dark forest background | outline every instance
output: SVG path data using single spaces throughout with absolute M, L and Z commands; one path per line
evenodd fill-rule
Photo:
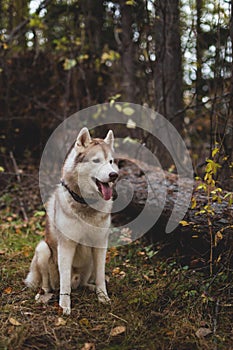
M 140 349 L 203 350 L 232 349 L 233 319 L 232 307 L 233 303 L 232 273 L 233 259 L 233 47 L 233 0 L 9 0 L 0 0 L 0 243 L 0 349 L 36 349 L 125 350 Z M 183 219 L 171 234 L 165 234 L 165 227 L 177 200 L 178 180 L 174 163 L 157 144 L 140 130 L 127 128 L 123 131 L 115 125 L 114 133 L 121 138 L 130 134 L 157 154 L 164 171 L 147 164 L 142 168 L 132 161 L 120 160 L 120 179 L 125 178 L 134 186 L 134 196 L 125 211 L 113 215 L 112 231 L 116 236 L 116 241 L 130 243 L 125 246 L 111 247 L 108 251 L 106 268 L 109 294 L 113 303 L 109 308 L 98 304 L 93 294 L 81 289 L 72 292 L 72 317 L 63 319 L 58 304 L 58 291 L 46 306 L 34 302 L 35 292 L 25 288 L 24 280 L 37 244 L 44 235 L 46 214 L 40 198 L 38 179 L 39 162 L 46 142 L 56 127 L 73 113 L 103 102 L 130 102 L 145 106 L 159 112 L 173 124 L 184 140 L 192 158 L 195 180 L 189 208 Z M 142 211 L 148 197 L 156 207 L 166 191 L 166 201 L 160 218 L 145 236 L 132 243 L 131 229 L 120 229 L 122 223 L 129 222 Z M 106 134 L 106 130 L 100 127 L 94 132 Z M 182 182 L 186 187 L 187 179 L 183 178 Z M 122 193 L 128 194 L 127 187 Z M 151 182 L 145 175 L 146 170 Z
M 11 150 L 17 159 L 33 162 L 39 159 L 47 138 L 57 125 L 74 112 L 92 105 L 113 100 L 132 102 L 148 106 L 163 114 L 180 132 L 191 152 L 195 171 L 197 175 L 202 173 L 206 158 L 210 156 L 217 143 L 222 156 L 220 177 L 224 187 L 231 188 L 233 140 L 233 121 L 232 112 L 233 104 L 232 55 L 233 26 L 232 19 L 232 1 L 178 0 L 151 1 L 147 0 L 122 0 L 114 1 L 90 0 L 58 1 L 0 0 L 0 110 L 1 136 L 1 166 L 6 168 Z

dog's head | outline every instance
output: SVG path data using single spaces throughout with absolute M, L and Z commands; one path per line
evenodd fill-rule
M 100 194 L 104 200 L 109 200 L 112 196 L 112 185 L 118 176 L 118 169 L 113 159 L 114 145 L 114 136 L 112 130 L 109 130 L 105 138 L 101 139 L 96 138 L 92 139 L 87 128 L 83 128 L 79 133 L 74 145 L 71 151 L 68 155 L 64 164 L 63 171 L 63 178 L 70 183 L 67 184 L 75 191 L 78 191 L 84 197 L 96 198 Z

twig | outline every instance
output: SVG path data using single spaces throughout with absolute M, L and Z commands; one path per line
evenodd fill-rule
M 113 317 L 118 319 L 126 323 L 128 323 L 126 320 L 110 312 L 109 315 L 113 316 Z
M 18 183 L 21 184 L 21 179 L 19 169 L 18 167 L 12 151 L 10 153 L 10 157 L 12 161 L 14 169 Z M 25 208 L 23 202 L 21 198 L 19 198 L 19 202 L 21 211 L 23 215 L 24 220 L 27 221 L 28 221 L 28 219 Z
M 219 304 L 219 299 L 217 299 L 215 306 L 214 314 L 213 325 L 213 334 L 216 334 L 217 328 L 217 322 L 218 318 L 219 308 L 220 302 Z

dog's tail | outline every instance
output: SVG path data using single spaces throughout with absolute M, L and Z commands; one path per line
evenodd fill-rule
M 35 253 L 30 266 L 30 270 L 25 280 L 24 281 L 27 286 L 27 287 L 35 289 L 39 287 L 41 287 L 42 279 L 42 274 L 44 269 L 48 269 L 48 263 L 51 253 L 49 248 L 46 242 L 45 241 L 41 241 L 37 246 L 35 252 Z

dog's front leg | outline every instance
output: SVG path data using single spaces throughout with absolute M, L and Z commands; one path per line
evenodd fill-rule
M 58 264 L 60 276 L 60 293 L 59 304 L 60 306 L 63 310 L 63 314 L 65 315 L 69 315 L 71 311 L 71 301 L 70 297 L 71 289 L 71 281 L 72 265 L 75 252 L 76 248 L 76 244 L 73 242 L 69 240 L 61 240 L 63 241 L 59 243 L 58 248 Z
M 105 269 L 106 253 L 106 249 L 104 248 L 93 248 L 93 253 L 94 267 L 95 277 L 96 291 L 98 298 L 99 302 L 104 303 L 110 303 L 110 299 L 108 296 L 106 287 L 105 276 Z

